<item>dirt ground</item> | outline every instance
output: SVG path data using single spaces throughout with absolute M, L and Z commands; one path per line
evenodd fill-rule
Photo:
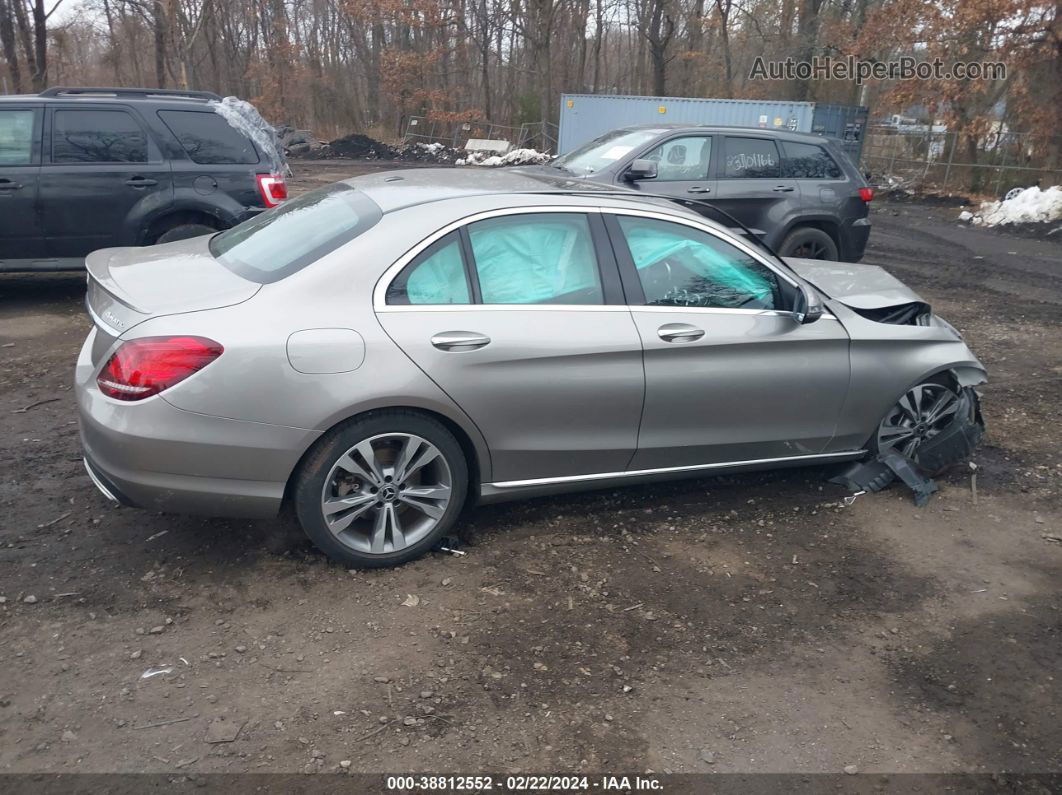
M 867 263 L 882 264 L 917 289 L 963 333 L 991 372 L 982 397 L 988 432 L 975 469 L 952 470 L 929 505 L 918 510 L 901 488 L 862 497 L 846 508 L 825 467 L 726 477 L 479 508 L 461 524 L 467 557 L 438 553 L 394 571 L 350 572 L 263 523 L 167 516 L 111 506 L 90 484 L 81 466 L 71 382 L 74 358 L 87 330 L 83 275 L 0 275 L 0 772 L 566 772 L 842 772 L 1062 772 L 1062 527 L 1062 415 L 1062 242 L 1020 238 L 957 226 L 954 209 L 877 202 Z M 298 164 L 297 190 L 356 172 L 353 163 Z

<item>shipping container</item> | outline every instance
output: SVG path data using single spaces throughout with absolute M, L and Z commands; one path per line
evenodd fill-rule
M 558 154 L 564 154 L 613 129 L 629 126 L 662 123 L 729 126 L 768 129 L 779 129 L 816 134 L 839 139 L 855 163 L 859 163 L 868 113 L 868 108 L 807 102 L 577 94 L 561 94 Z

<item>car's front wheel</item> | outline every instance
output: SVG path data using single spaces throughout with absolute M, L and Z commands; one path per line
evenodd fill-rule
M 313 542 L 330 557 L 347 565 L 358 567 L 388 567 L 407 562 L 429 551 L 457 520 L 467 493 L 468 467 L 459 443 L 445 426 L 433 418 L 410 411 L 389 411 L 370 414 L 335 428 L 321 439 L 299 469 L 293 492 L 294 509 L 302 527 Z
M 873 453 L 896 452 L 920 464 L 920 448 L 958 420 L 974 421 L 977 409 L 976 398 L 966 401 L 962 400 L 955 386 L 947 378 L 935 377 L 912 387 L 905 392 L 881 420 L 869 446 Z M 930 468 L 938 471 L 942 468 L 958 462 L 958 458 L 942 461 L 935 457 L 936 464 Z M 959 417 L 959 411 L 973 412 L 970 417 Z

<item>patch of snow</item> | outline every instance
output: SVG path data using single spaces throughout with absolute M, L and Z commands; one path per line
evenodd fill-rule
M 455 165 L 463 165 L 491 167 L 522 165 L 533 165 L 544 164 L 552 160 L 552 155 L 535 150 L 526 149 L 516 149 L 504 155 L 491 155 L 481 152 L 472 152 L 455 161 Z
M 277 138 L 276 130 L 264 120 L 255 107 L 250 103 L 229 95 L 220 101 L 210 101 L 212 108 L 227 121 L 229 125 L 251 139 L 258 150 L 269 162 L 273 173 L 284 175 L 288 174 L 288 167 Z
M 1036 186 L 1025 189 L 1011 198 L 1003 201 L 983 202 L 978 212 L 974 214 L 964 211 L 959 217 L 959 221 L 968 221 L 979 226 L 994 226 L 1012 224 L 1046 222 L 1062 220 L 1062 186 L 1053 186 L 1043 190 Z

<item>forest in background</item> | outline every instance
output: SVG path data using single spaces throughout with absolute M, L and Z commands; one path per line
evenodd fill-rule
M 916 109 L 925 120 L 942 119 L 964 140 L 976 160 L 976 141 L 1001 121 L 1044 142 L 1038 159 L 1062 165 L 1062 0 L 525 0 L 0 0 L 0 86 L 12 93 L 34 92 L 51 85 L 144 86 L 211 90 L 252 100 L 268 120 L 310 129 L 323 139 L 356 130 L 391 139 L 400 134 L 402 119 L 413 113 L 441 121 L 488 120 L 507 125 L 557 120 L 560 92 L 798 100 L 869 105 L 873 116 Z M 886 61 L 905 55 L 952 62 L 995 61 L 1007 64 L 1006 79 L 869 82 L 826 80 L 765 81 L 748 78 L 755 58 L 804 60 L 816 55 Z

